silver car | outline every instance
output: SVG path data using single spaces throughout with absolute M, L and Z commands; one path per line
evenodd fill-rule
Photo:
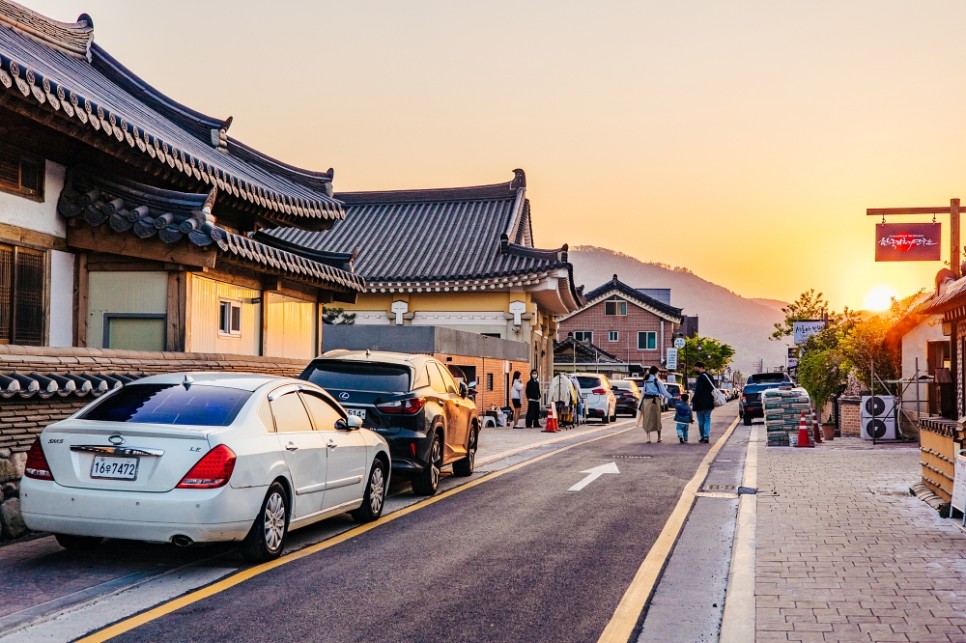
M 580 393 L 584 401 L 585 413 L 586 418 L 598 418 L 605 424 L 616 420 L 616 408 L 617 402 L 610 381 L 605 375 L 597 373 L 578 373 L 574 374 Z
M 366 429 L 323 389 L 306 381 L 255 374 L 183 373 L 152 376 L 132 382 L 102 397 L 70 417 L 46 427 L 29 451 L 21 491 L 22 514 L 29 529 L 53 532 L 62 546 L 73 549 L 97 546 L 104 537 L 190 545 L 195 542 L 241 541 L 243 554 L 250 560 L 267 560 L 280 556 L 288 531 L 348 511 L 359 521 L 373 521 L 381 515 L 389 480 L 390 456 L 385 439 Z

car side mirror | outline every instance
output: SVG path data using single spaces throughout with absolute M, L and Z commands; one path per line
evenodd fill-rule
M 345 419 L 341 418 L 335 422 L 335 428 L 338 430 L 342 430 L 349 431 L 358 429 L 362 427 L 363 422 L 361 418 L 355 415 L 350 415 Z

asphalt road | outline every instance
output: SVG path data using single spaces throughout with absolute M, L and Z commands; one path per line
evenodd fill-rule
M 285 639 L 323 641 L 596 641 L 709 446 L 696 444 L 680 445 L 672 435 L 662 444 L 644 444 L 641 431 L 631 430 L 550 454 L 426 505 L 331 547 L 267 571 L 140 626 L 114 639 L 125 641 L 275 641 Z M 620 473 L 605 473 L 577 492 L 568 490 L 588 476 L 581 471 L 614 463 Z

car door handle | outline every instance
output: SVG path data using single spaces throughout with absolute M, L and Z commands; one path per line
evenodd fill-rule
M 327 448 L 332 449 L 336 448 L 338 445 L 336 442 L 330 439 L 326 444 Z
M 289 451 L 294 451 L 298 450 L 299 447 L 297 445 L 290 441 L 285 445 L 285 449 Z

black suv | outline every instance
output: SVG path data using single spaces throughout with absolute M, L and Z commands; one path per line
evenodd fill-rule
M 766 390 L 776 388 L 784 387 L 792 385 L 790 381 L 767 381 L 765 382 L 747 384 L 743 387 L 739 400 L 739 415 L 743 420 L 743 424 L 747 426 L 752 424 L 753 418 L 764 418 L 763 406 L 761 398 L 761 393 Z
M 364 426 L 382 435 L 389 443 L 393 474 L 410 479 L 415 494 L 432 495 L 438 490 L 441 468 L 452 463 L 454 475 L 467 477 L 473 473 L 480 429 L 476 405 L 469 396 L 471 392 L 465 384 L 457 384 L 444 364 L 429 356 L 381 351 L 351 351 L 339 350 L 326 353 L 311 362 L 299 377 L 323 387 L 339 401 L 349 414 L 361 416 Z

